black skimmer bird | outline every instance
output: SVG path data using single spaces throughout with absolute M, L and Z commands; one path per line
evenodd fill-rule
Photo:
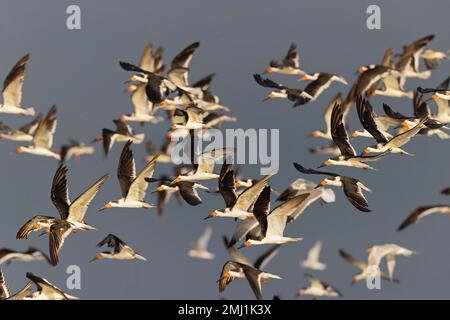
M 331 117 L 333 110 L 334 106 L 337 104 L 341 104 L 342 102 L 341 93 L 338 93 L 330 102 L 325 109 L 324 115 L 323 115 L 326 127 L 325 131 L 321 130 L 315 130 L 311 132 L 311 137 L 318 137 L 323 138 L 328 140 L 332 140 L 331 131 Z
M 425 46 L 434 38 L 434 35 L 428 35 L 413 42 L 407 45 L 403 46 L 403 52 L 399 56 L 399 58 L 395 65 L 395 69 L 399 72 L 401 76 L 400 81 L 400 87 L 403 87 L 404 82 L 406 77 L 413 77 L 423 79 L 428 79 L 432 73 L 428 70 L 421 72 L 419 70 L 419 58 L 423 51 Z
M 22 252 L 5 248 L 0 249 L 0 265 L 5 264 L 9 264 L 15 262 L 27 262 L 42 261 L 46 261 L 51 264 L 50 258 L 42 251 L 33 247 L 29 247 L 26 251 Z
M 146 209 L 153 206 L 145 202 L 144 198 L 148 187 L 148 183 L 145 178 L 151 178 L 153 174 L 157 156 L 151 159 L 137 175 L 136 172 L 135 160 L 130 147 L 133 142 L 130 139 L 124 146 L 120 156 L 119 163 L 117 171 L 117 175 L 122 193 L 122 197 L 120 199 L 107 202 L 101 210 L 113 208 L 142 208 Z
M 360 74 L 356 81 L 354 86 L 351 91 L 353 98 L 355 98 L 359 95 L 369 96 L 374 95 L 378 87 L 382 80 L 389 76 L 399 77 L 400 73 L 392 67 L 381 65 L 376 65 L 368 67 L 360 67 Z
M 314 270 L 322 271 L 326 269 L 326 264 L 322 262 L 321 263 L 319 259 L 322 246 L 322 242 L 320 241 L 316 241 L 314 245 L 310 249 L 307 254 L 306 260 L 301 261 L 300 265 L 304 268 Z
M 37 276 L 30 272 L 25 275 L 29 279 L 36 285 L 37 291 L 26 297 L 25 300 L 68 300 L 79 299 L 64 292 L 51 283 L 47 280 L 43 278 Z
M 276 200 L 278 202 L 284 202 L 294 197 L 303 193 L 310 193 L 310 197 L 314 195 L 316 190 L 320 191 L 320 200 L 326 203 L 330 203 L 335 201 L 335 194 L 332 189 L 324 188 L 320 188 L 316 189 L 317 183 L 305 179 L 299 178 L 293 182 L 282 192 L 280 194 Z
M 333 109 L 331 120 L 331 133 L 333 141 L 338 147 L 342 155 L 336 157 L 330 158 L 323 163 L 319 168 L 324 166 L 337 165 L 365 169 L 374 169 L 365 162 L 378 160 L 383 157 L 386 153 L 381 153 L 375 156 L 357 156 L 353 146 L 350 144 L 348 135 L 343 120 L 344 114 L 343 105 L 336 104 Z
M 347 81 L 343 77 L 334 74 L 326 73 L 315 73 L 310 75 L 306 74 L 299 80 L 302 81 L 313 80 L 304 88 L 304 92 L 308 94 L 311 98 L 308 97 L 304 98 L 297 102 L 300 106 L 308 102 L 316 100 L 323 91 L 330 87 L 331 83 L 335 81 L 343 84 L 348 85 Z
M 236 196 L 234 187 L 230 185 L 229 181 L 224 179 L 231 179 L 226 176 L 231 174 L 227 173 L 223 178 L 219 184 L 219 191 L 222 195 L 224 199 L 226 207 L 225 209 L 217 209 L 204 219 L 215 217 L 227 217 L 241 219 L 250 219 L 254 217 L 253 213 L 250 212 L 250 209 L 257 200 L 264 188 L 266 187 L 269 180 L 274 174 L 270 174 L 265 176 L 238 196 Z
M 29 296 L 31 295 L 32 286 L 32 282 L 30 281 L 26 284 L 27 285 L 14 294 L 11 294 L 9 289 L 6 283 L 2 270 L 0 268 L 0 300 L 24 300 Z
M 68 161 L 70 158 L 75 157 L 75 159 L 79 160 L 82 155 L 90 155 L 94 153 L 95 152 L 95 148 L 91 146 L 87 145 L 82 142 L 73 139 L 69 139 L 69 140 L 68 144 L 62 145 L 60 151 L 61 162 Z
M 128 245 L 118 237 L 112 234 L 108 234 L 102 241 L 97 244 L 97 247 L 101 247 L 105 245 L 109 248 L 113 248 L 113 252 L 102 252 L 97 254 L 91 261 L 99 260 L 103 259 L 124 260 L 136 260 L 134 259 L 146 261 L 147 259 L 135 251 Z
M 139 134 L 135 134 L 133 129 L 128 125 L 124 122 L 119 119 L 112 120 L 116 127 L 116 130 L 114 131 L 104 128 L 102 130 L 102 135 L 96 137 L 93 142 L 103 141 L 103 147 L 105 158 L 109 152 L 112 148 L 115 142 L 128 142 L 130 139 L 133 143 L 138 144 L 142 143 L 145 137 L 144 133 Z
M 259 256 L 255 260 L 252 264 L 247 258 L 242 255 L 241 251 L 237 250 L 231 243 L 226 236 L 223 236 L 223 243 L 228 253 L 232 260 L 237 262 L 243 264 L 249 265 L 257 269 L 263 270 L 272 259 L 277 255 L 281 248 L 281 244 L 275 244 L 265 251 Z
M 394 271 L 396 262 L 395 259 L 396 256 L 410 256 L 417 253 L 417 252 L 408 249 L 400 246 L 396 244 L 386 244 L 373 246 L 366 251 L 369 253 L 368 262 L 369 266 L 375 267 L 373 266 L 379 267 L 380 264 L 383 258 L 386 258 L 386 262 L 389 276 L 390 280 L 393 280 Z
M 397 119 L 387 116 L 378 116 L 373 110 L 373 108 L 369 101 L 365 99 L 361 96 L 358 96 L 356 100 L 356 105 L 359 119 L 364 128 L 353 132 L 351 136 L 354 138 L 357 137 L 364 137 L 373 138 L 378 141 L 383 142 L 387 142 L 389 138 L 393 136 L 386 131 L 392 126 L 398 126 L 402 125 L 402 120 Z
M 300 58 L 298 53 L 296 43 L 291 43 L 285 56 L 280 62 L 274 59 L 270 61 L 270 66 L 266 69 L 264 73 L 276 73 L 292 75 L 303 75 L 307 73 L 300 68 Z
M 433 214 L 441 214 L 450 215 L 450 206 L 446 205 L 434 205 L 432 206 L 423 206 L 416 209 L 406 218 L 398 228 L 397 230 L 400 231 L 415 223 L 417 223 L 423 218 Z
M 162 118 L 156 117 L 154 113 L 157 109 L 152 102 L 149 101 L 145 90 L 147 85 L 144 83 L 140 83 L 133 86 L 129 86 L 129 91 L 132 91 L 131 96 L 131 101 L 133 105 L 134 109 L 134 113 L 122 115 L 119 119 L 122 122 L 139 122 L 142 124 L 146 122 L 153 123 L 153 124 L 162 121 Z
M 371 153 L 397 153 L 401 154 L 412 155 L 411 154 L 403 150 L 402 146 L 410 141 L 425 125 L 425 123 L 430 119 L 427 117 L 425 117 L 417 124 L 411 129 L 399 134 L 395 136 L 391 139 L 383 142 L 381 139 L 377 140 L 377 145 L 365 148 L 363 151 L 364 154 Z M 376 131 L 378 131 L 374 126 Z
M 152 42 L 148 42 L 143 51 L 140 58 L 139 63 L 139 67 L 144 70 L 151 72 L 157 75 L 159 75 L 164 71 L 165 67 L 163 63 L 162 58 L 163 49 L 160 45 L 154 52 Z M 139 73 L 130 77 L 129 81 L 126 81 L 126 83 L 135 82 L 139 79 L 145 80 L 147 76 L 143 73 Z M 137 85 L 130 85 L 127 90 L 131 92 L 137 89 Z
M 181 123 L 174 123 L 171 127 L 172 130 L 183 129 L 192 130 L 201 129 L 205 128 L 205 124 L 203 122 L 204 117 L 206 116 L 206 112 L 202 109 L 193 105 L 189 105 L 183 110 L 177 108 L 175 113 L 181 121 Z
M 289 217 L 295 215 L 296 212 L 309 195 L 308 193 L 302 194 L 290 199 L 279 205 L 270 211 L 270 195 L 271 191 L 270 186 L 266 186 L 259 196 L 254 205 L 253 212 L 254 216 L 258 222 L 260 227 L 260 233 L 258 237 L 250 238 L 245 242 L 243 246 L 248 247 L 253 245 L 274 244 L 282 244 L 295 242 L 303 240 L 303 238 L 284 237 L 284 231 Z
M 261 282 L 267 282 L 268 279 L 281 279 L 280 276 L 265 272 L 258 269 L 250 265 L 244 264 L 234 261 L 227 261 L 224 265 L 222 269 L 220 277 L 218 281 L 219 285 L 219 292 L 223 292 L 228 284 L 235 278 L 246 278 L 257 300 L 262 300 Z
M 347 252 L 341 249 L 339 249 L 339 254 L 344 260 L 353 265 L 360 270 L 360 273 L 356 274 L 353 278 L 351 284 L 353 285 L 359 282 L 364 279 L 367 279 L 369 276 L 369 264 L 355 258 Z M 384 280 L 395 283 L 399 283 L 398 279 L 393 278 L 392 280 L 390 279 L 388 275 L 383 272 L 380 272 L 380 277 Z
M 193 246 L 189 249 L 188 254 L 189 257 L 206 260 L 210 260 L 214 259 L 215 255 L 209 251 L 208 250 L 208 244 L 211 238 L 212 234 L 213 231 L 211 227 L 206 227 L 203 233 Z
M 311 204 L 320 199 L 322 201 L 326 203 L 335 201 L 335 196 L 333 191 L 326 188 L 320 187 L 320 188 L 301 190 L 294 196 L 288 198 L 288 200 L 300 195 L 306 194 L 306 198 L 300 204 L 297 208 L 287 219 L 287 224 L 297 219 Z M 261 237 L 261 229 L 260 225 L 256 219 L 252 218 L 253 219 L 241 220 L 237 223 L 230 242 L 230 246 L 233 246 L 245 238 L 245 240 L 253 239 Z
M 344 193 L 351 204 L 359 210 L 363 212 L 370 212 L 367 201 L 363 194 L 362 190 L 371 191 L 370 189 L 366 187 L 363 183 L 356 179 L 348 176 L 343 176 L 333 173 L 317 171 L 312 169 L 307 169 L 298 163 L 294 163 L 295 168 L 300 172 L 306 174 L 314 174 L 327 175 L 333 178 L 327 178 L 322 181 L 319 186 L 334 186 L 343 187 Z
M 174 57 L 171 63 L 171 67 L 167 74 L 167 78 L 178 87 L 186 91 L 190 92 L 195 89 L 189 86 L 188 76 L 189 72 L 189 65 L 195 51 L 200 46 L 200 42 L 196 42 L 189 45 Z
M 88 188 L 77 198 L 72 202 L 69 201 L 68 187 L 66 176 L 67 170 L 64 165 L 60 165 L 55 173 L 52 184 L 51 193 L 51 198 L 52 202 L 60 214 L 60 219 L 39 215 L 32 218 L 23 225 L 17 233 L 17 239 L 22 239 L 27 238 L 31 233 L 43 228 L 49 233 L 49 239 L 50 257 L 53 265 L 57 265 L 59 260 L 58 255 L 66 237 L 74 231 L 81 230 L 96 230 L 91 226 L 87 225 L 84 221 L 85 214 L 89 205 L 109 175 L 104 175 L 95 182 Z
M 314 99 L 311 95 L 304 91 L 299 89 L 290 88 L 283 85 L 275 82 L 267 78 L 266 79 L 262 78 L 260 74 L 254 74 L 254 78 L 257 83 L 261 86 L 266 88 L 270 88 L 277 89 L 277 91 L 271 91 L 267 96 L 265 100 L 277 98 L 289 99 L 287 100 L 294 102 L 293 108 L 294 107 L 304 104 L 305 102 Z
M 201 189 L 209 191 L 210 189 L 198 183 L 186 181 L 182 181 L 177 183 L 169 184 L 174 180 L 168 177 L 164 178 L 144 178 L 148 182 L 153 182 L 158 181 L 163 182 L 155 190 L 154 192 L 170 192 L 168 193 L 178 192 L 185 202 L 192 206 L 196 206 L 202 203 L 202 200 L 198 194 L 197 189 Z
M 25 76 L 25 68 L 30 56 L 28 53 L 15 64 L 5 79 L 2 93 L 3 99 L 3 104 L 0 105 L 0 113 L 28 116 L 34 116 L 35 112 L 34 108 L 25 108 L 21 105 L 22 101 L 22 94 L 23 84 Z
M 33 145 L 29 146 L 21 146 L 15 149 L 17 153 L 25 153 L 40 156 L 50 157 L 54 158 L 59 161 L 61 158 L 59 154 L 51 150 L 53 143 L 53 136 L 56 130 L 57 125 L 57 121 L 56 117 L 57 109 L 56 105 L 53 105 L 47 114 L 43 119 L 39 121 L 38 125 L 34 132 L 32 141 Z
M 40 114 L 30 122 L 24 125 L 17 129 L 12 129 L 2 122 L 0 122 L 0 129 L 3 133 L 0 134 L 0 139 L 8 140 L 13 141 L 30 142 L 33 140 L 33 136 L 42 118 Z
M 425 65 L 428 70 L 432 70 L 436 68 L 441 64 L 443 60 L 447 60 L 450 59 L 450 58 L 446 52 L 443 52 L 430 49 L 426 49 L 421 52 L 420 57 L 424 59 L 424 63 Z
M 220 175 L 213 173 L 215 164 L 218 160 L 223 159 L 231 155 L 235 152 L 235 148 L 222 148 L 220 149 L 215 149 L 210 151 L 204 152 L 196 156 L 194 152 L 191 150 L 191 161 L 193 168 L 193 170 L 188 173 L 179 175 L 174 179 L 172 183 L 175 184 L 184 181 L 189 181 L 194 182 L 204 180 L 219 179 Z M 194 139 L 191 139 L 191 149 L 194 147 Z
M 296 297 L 302 297 L 308 295 L 315 297 L 339 297 L 343 295 L 330 285 L 311 275 L 306 274 L 304 275 L 310 286 L 304 288 L 300 290 L 296 293 Z

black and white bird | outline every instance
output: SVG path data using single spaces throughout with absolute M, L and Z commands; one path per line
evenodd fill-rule
M 0 265 L 5 264 L 9 265 L 10 263 L 19 262 L 25 262 L 46 261 L 51 264 L 50 258 L 42 251 L 38 249 L 30 246 L 27 250 L 22 252 L 6 248 L 0 249 Z
M 86 155 L 90 155 L 94 153 L 96 149 L 92 146 L 87 145 L 84 143 L 73 139 L 69 139 L 68 143 L 61 146 L 60 151 L 61 162 L 67 161 L 71 158 L 73 157 L 77 160 L 79 160 L 81 156 Z
M 25 76 L 25 68 L 30 56 L 28 53 L 15 64 L 5 79 L 3 85 L 3 89 L 2 94 L 3 98 L 3 102 L 0 106 L 0 113 L 4 113 L 9 114 L 27 116 L 34 116 L 35 112 L 34 108 L 26 108 L 22 106 L 22 96 L 23 84 Z
M 365 162 L 378 160 L 383 157 L 386 153 L 381 153 L 374 156 L 358 156 L 354 148 L 350 143 L 346 128 L 343 122 L 344 111 L 342 105 L 336 104 L 333 109 L 331 117 L 331 134 L 333 141 L 338 147 L 342 155 L 327 159 L 319 168 L 324 166 L 337 165 L 365 169 L 374 169 Z
M 270 196 L 271 190 L 270 186 L 266 186 L 259 196 L 254 205 L 253 212 L 254 216 L 258 222 L 260 227 L 260 234 L 256 237 L 251 237 L 245 242 L 243 246 L 248 247 L 253 245 L 276 244 L 283 244 L 295 242 L 303 240 L 303 238 L 285 237 L 284 232 L 289 217 L 295 215 L 309 194 L 305 193 L 294 197 L 284 202 L 270 211 Z
M 105 245 L 109 248 L 111 248 L 114 250 L 111 252 L 101 252 L 96 255 L 91 261 L 92 262 L 96 260 L 106 259 L 121 260 L 141 260 L 146 261 L 147 259 L 138 253 L 118 237 L 112 234 L 108 234 L 102 241 L 97 244 L 97 247 L 101 247 Z
M 297 103 L 301 105 L 306 103 L 312 101 L 316 100 L 322 92 L 329 88 L 332 82 L 336 81 L 341 83 L 345 85 L 348 85 L 347 81 L 341 76 L 333 74 L 327 73 L 316 73 L 312 74 L 306 74 L 299 80 L 303 81 L 312 80 L 304 89 L 304 92 L 308 94 L 311 98 L 307 97 Z
M 330 285 L 311 275 L 307 274 L 304 275 L 310 286 L 304 288 L 300 290 L 296 293 L 296 297 L 302 297 L 308 295 L 315 297 L 338 297 L 342 295 L 342 294 Z
M 446 205 L 434 205 L 432 206 L 423 206 L 416 209 L 406 218 L 398 228 L 397 230 L 400 231 L 415 223 L 417 223 L 422 219 L 430 215 L 435 214 L 450 215 L 450 206 Z
M 386 263 L 388 271 L 389 279 L 392 281 L 394 278 L 394 271 L 396 263 L 395 258 L 397 256 L 410 256 L 418 253 L 396 244 L 388 243 L 389 244 L 377 245 L 371 247 L 366 251 L 369 253 L 368 260 L 369 267 L 379 267 L 380 264 L 383 258 L 386 258 Z
M 301 261 L 300 265 L 304 268 L 314 270 L 322 271 L 326 269 L 326 264 L 320 261 L 319 259 L 322 247 L 322 241 L 316 241 L 314 245 L 310 249 L 307 254 L 307 256 L 305 260 Z
M 125 145 L 121 153 L 117 170 L 117 177 L 120 185 L 122 196 L 120 199 L 109 201 L 100 210 L 115 208 L 140 208 L 147 209 L 153 207 L 153 206 L 145 202 L 145 197 L 148 186 L 147 178 L 151 178 L 153 174 L 156 162 L 157 156 L 156 156 L 149 161 L 139 173 L 136 173 L 136 168 L 135 161 L 132 150 L 130 148 L 133 141 L 129 140 Z
M 296 43 L 291 43 L 285 56 L 280 62 L 274 59 L 270 61 L 270 66 L 266 69 L 264 73 L 277 73 L 291 75 L 303 75 L 307 73 L 300 68 L 300 57 L 298 53 Z
M 268 279 L 281 279 L 280 276 L 262 271 L 250 265 L 241 263 L 234 261 L 227 261 L 224 265 L 221 272 L 220 277 L 218 281 L 219 285 L 219 292 L 223 292 L 228 284 L 235 278 L 246 278 L 257 300 L 263 299 L 262 294 L 261 282 L 267 282 Z
M 325 109 L 323 116 L 326 127 L 326 129 L 324 130 L 315 130 L 311 132 L 311 137 L 318 137 L 323 138 L 328 140 L 332 140 L 331 131 L 331 117 L 333 110 L 334 106 L 337 104 L 341 104 L 342 102 L 341 93 L 338 93 L 330 102 Z
M 373 271 L 369 268 L 369 264 L 366 262 L 357 259 L 347 252 L 341 249 L 339 249 L 339 255 L 346 261 L 354 266 L 360 270 L 360 272 L 353 277 L 351 284 L 353 285 L 361 281 L 362 280 L 367 279 L 370 277 L 368 276 L 373 276 L 375 275 L 370 273 Z M 379 272 L 381 279 L 391 282 L 395 283 L 399 283 L 398 279 L 393 278 L 392 281 L 387 274 L 383 272 Z
M 60 289 L 45 279 L 37 276 L 30 272 L 26 273 L 26 277 L 34 283 L 37 288 L 37 291 L 32 293 L 28 296 L 23 299 L 25 300 L 68 300 L 79 299 L 64 292 Z
M 206 227 L 203 233 L 196 242 L 188 251 L 188 256 L 194 258 L 206 260 L 210 260 L 214 259 L 215 255 L 212 252 L 208 251 L 208 244 L 211 238 L 213 232 L 212 228 L 208 226 L 209 227 Z
M 270 174 L 265 176 L 238 196 L 235 194 L 235 186 L 230 185 L 229 181 L 221 180 L 222 184 L 219 183 L 219 191 L 223 197 L 227 207 L 223 209 L 217 209 L 204 219 L 215 217 L 226 217 L 240 219 L 250 219 L 254 217 L 254 214 L 250 210 L 255 203 L 263 190 L 267 185 L 270 178 L 275 174 Z M 229 179 L 230 173 L 227 173 L 228 177 L 224 175 L 223 179 Z
M 115 142 L 128 142 L 130 139 L 135 144 L 139 144 L 143 142 L 145 137 L 145 133 L 136 134 L 132 128 L 127 124 L 119 119 L 112 120 L 116 127 L 115 131 L 105 128 L 102 129 L 102 134 L 96 137 L 92 142 L 96 142 L 103 141 L 103 146 L 104 156 L 106 157 L 112 148 Z
M 290 101 L 294 102 L 293 108 L 294 107 L 304 104 L 307 101 L 313 100 L 313 97 L 305 91 L 298 89 L 290 88 L 276 82 L 272 80 L 267 78 L 263 78 L 258 74 L 254 74 L 254 78 L 257 83 L 261 86 L 266 88 L 270 88 L 277 89 L 276 91 L 272 91 L 267 95 L 266 100 L 277 98 L 287 99 Z
M 4 133 L 0 133 L 0 140 L 2 139 L 11 141 L 32 142 L 34 134 L 43 116 L 38 115 L 30 122 L 22 126 L 17 129 L 13 129 L 8 126 L 4 123 L 0 121 L 0 131 Z
M 162 183 L 156 188 L 154 192 L 160 193 L 164 192 L 167 193 L 178 193 L 182 198 L 187 203 L 192 206 L 197 206 L 203 202 L 197 190 L 201 189 L 209 191 L 209 188 L 200 184 L 195 182 L 185 181 L 180 182 L 172 184 L 169 183 L 174 179 L 169 177 L 165 177 L 163 178 L 144 178 L 148 182 L 154 182 L 158 181 Z
M 363 212 L 370 212 L 366 198 L 364 197 L 363 190 L 368 191 L 372 191 L 363 184 L 363 183 L 356 179 L 351 177 L 339 175 L 334 173 L 325 172 L 319 171 L 312 169 L 307 169 L 298 163 L 294 163 L 294 167 L 300 172 L 306 174 L 314 174 L 325 175 L 333 178 L 327 178 L 322 181 L 319 186 L 334 186 L 343 187 L 344 194 L 352 205 L 359 210 Z
M 67 170 L 64 165 L 60 165 L 55 173 L 52 184 L 51 193 L 51 198 L 52 202 L 60 214 L 60 218 L 55 218 L 38 215 L 30 219 L 21 227 L 17 233 L 17 239 L 22 239 L 27 238 L 31 233 L 39 230 L 45 228 L 47 233 L 49 233 L 49 242 L 50 256 L 53 266 L 59 263 L 59 252 L 66 238 L 73 232 L 79 230 L 95 230 L 95 228 L 85 223 L 84 218 L 89 205 L 105 181 L 108 177 L 108 174 L 101 177 L 82 193 L 72 203 L 69 199 L 67 179 L 66 176 Z
M 51 150 L 53 143 L 53 136 L 56 130 L 57 125 L 57 121 L 56 117 L 57 109 L 56 105 L 53 105 L 45 117 L 39 121 L 37 127 L 34 132 L 31 146 L 19 146 L 16 150 L 17 153 L 25 153 L 34 155 L 39 156 L 50 157 L 55 159 L 59 161 L 61 159 L 60 154 L 56 152 Z

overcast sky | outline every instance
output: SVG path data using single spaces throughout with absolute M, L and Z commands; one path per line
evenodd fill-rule
M 70 137 L 88 142 L 101 132 L 102 127 L 112 128 L 111 119 L 131 111 L 131 103 L 122 83 L 129 75 L 119 68 L 118 60 L 137 62 L 143 48 L 149 40 L 164 47 L 164 60 L 167 64 L 185 46 L 195 41 L 202 42 L 191 63 L 190 79 L 194 80 L 211 72 L 218 73 L 212 88 L 240 121 L 223 128 L 280 128 L 280 172 L 271 180 L 273 188 L 280 191 L 300 175 L 292 166 L 293 161 L 315 168 L 326 156 L 312 156 L 307 152 L 310 146 L 328 143 L 307 138 L 310 131 L 324 128 L 322 113 L 329 100 L 340 90 L 345 95 L 350 88 L 336 82 L 314 102 L 295 109 L 285 100 L 261 102 L 267 92 L 253 81 L 252 74 L 264 70 L 271 59 L 283 57 L 290 42 L 298 43 L 303 68 L 311 72 L 321 71 L 341 74 L 351 83 L 358 66 L 379 62 L 385 49 L 390 47 L 397 51 L 405 44 L 431 33 L 436 35 L 430 46 L 438 50 L 449 50 L 449 1 L 433 1 L 433 5 L 423 1 L 343 1 L 162 1 L 50 1 L 10 1 L 0 3 L 0 36 L 1 42 L 0 77 L 5 77 L 14 63 L 27 52 L 31 53 L 24 88 L 23 103 L 45 114 L 52 104 L 58 104 L 58 124 L 54 145 L 56 149 Z M 270 299 L 275 293 L 288 300 L 306 283 L 299 263 L 316 240 L 323 240 L 322 260 L 329 265 L 325 272 L 311 272 L 340 290 L 346 299 L 449 298 L 450 254 L 448 247 L 450 218 L 433 216 L 399 234 L 396 229 L 406 216 L 418 206 L 450 202 L 438 192 L 450 184 L 448 141 L 419 136 L 405 147 L 414 157 L 393 155 L 373 164 L 378 170 L 366 172 L 341 168 L 334 170 L 361 180 L 374 191 L 367 196 L 372 212 L 364 215 L 352 207 L 338 188 L 336 203 L 321 206 L 316 202 L 296 221 L 286 228 L 286 235 L 304 237 L 304 241 L 284 246 L 277 257 L 267 266 L 267 270 L 283 277 L 263 286 L 263 297 Z M 50 267 L 44 263 L 14 264 L 3 268 L 8 285 L 15 291 L 26 283 L 25 273 L 30 270 L 66 290 L 66 267 L 75 264 L 81 267 L 82 289 L 68 292 L 83 299 L 105 298 L 110 299 L 254 299 L 246 280 L 235 280 L 222 297 L 218 292 L 216 281 L 223 264 L 228 258 L 221 241 L 222 234 L 232 235 L 234 223 L 231 219 L 202 220 L 209 212 L 224 205 L 221 198 L 202 193 L 204 203 L 197 207 L 181 206 L 172 200 L 163 217 L 158 217 L 155 210 L 112 209 L 101 214 L 96 211 L 107 201 L 120 197 L 120 191 L 115 172 L 122 145 L 116 144 L 106 160 L 102 160 L 101 148 L 92 156 L 68 161 L 70 193 L 72 199 L 102 174 L 109 172 L 111 176 L 91 205 L 85 220 L 100 230 L 72 235 L 62 249 L 58 267 Z M 50 184 L 58 164 L 53 159 L 12 154 L 17 144 L 2 140 L 0 148 L 1 194 L 0 246 L 22 250 L 31 245 L 47 250 L 47 238 L 33 236 L 28 240 L 14 240 L 17 229 L 34 214 L 58 215 L 50 200 Z M 421 253 L 410 258 L 398 257 L 395 274 L 401 284 L 382 283 L 381 290 L 367 290 L 364 283 L 351 287 L 350 282 L 357 270 L 339 257 L 338 249 L 343 248 L 359 259 L 366 259 L 366 249 L 372 245 L 393 242 Z M 147 262 L 100 261 L 88 263 L 98 250 L 94 245 L 109 233 L 114 233 L 147 258 Z M 209 248 L 217 255 L 214 261 L 193 260 L 187 256 L 187 250 L 208 224 L 215 232 Z M 378 113 L 382 113 L 381 103 L 386 102 L 401 113 L 412 114 L 412 102 L 406 99 L 375 97 L 372 101 Z M 169 127 L 167 122 L 160 125 L 133 126 L 156 145 L 160 144 Z M 411 89 L 418 85 L 435 86 L 449 75 L 449 65 L 447 61 L 425 81 L 408 80 L 406 86 Z M 69 32 L 66 27 L 66 7 L 71 4 L 81 5 L 82 30 Z M 366 7 L 374 2 L 381 7 L 381 30 L 371 31 L 366 28 Z M 144 144 L 132 146 L 139 170 L 143 165 Z M 2 115 L 0 119 L 15 128 L 29 119 Z M 259 165 L 241 167 L 244 177 L 258 178 Z M 273 75 L 274 80 L 300 87 L 293 77 Z M 245 255 L 253 259 L 266 248 L 243 248 Z M 352 129 L 359 127 L 354 109 L 348 118 Z M 158 165 L 155 174 L 171 173 L 170 166 Z M 363 139 L 354 143 L 358 151 L 373 141 Z M 155 202 L 155 197 L 147 195 L 148 201 Z

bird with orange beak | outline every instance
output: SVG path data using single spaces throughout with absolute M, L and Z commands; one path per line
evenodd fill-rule
M 264 73 L 276 73 L 290 75 L 301 75 L 306 73 L 300 68 L 300 64 L 299 62 L 300 58 L 298 53 L 296 43 L 291 43 L 285 56 L 280 62 L 276 60 L 270 60 L 270 66 L 266 69 Z
M 296 293 L 296 297 L 302 297 L 308 295 L 315 297 L 338 297 L 342 295 L 339 292 L 328 284 L 324 282 L 319 279 L 308 274 L 304 274 L 305 277 L 309 283 L 309 286 L 304 288 L 300 290 Z
M 118 237 L 112 234 L 108 234 L 102 241 L 97 244 L 97 248 L 106 245 L 110 248 L 114 248 L 112 252 L 101 252 L 96 254 L 96 255 L 90 262 L 97 260 L 107 259 L 118 260 L 141 260 L 146 261 L 147 259 L 138 253 Z
M 117 174 L 122 193 L 122 197 L 120 199 L 107 202 L 100 211 L 113 208 L 142 208 L 147 209 L 153 207 L 144 200 L 148 186 L 147 178 L 151 178 L 153 174 L 158 154 L 150 160 L 138 174 L 136 174 L 135 161 L 131 148 L 132 141 L 130 139 L 125 145 L 120 156 Z

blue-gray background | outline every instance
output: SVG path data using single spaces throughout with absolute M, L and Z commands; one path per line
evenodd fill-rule
M 448 36 L 450 3 L 446 1 L 371 1 L 128 1 L 2 1 L 0 11 L 0 37 L 1 41 L 0 74 L 4 77 L 19 57 L 30 51 L 31 55 L 24 87 L 24 104 L 45 113 L 54 102 L 59 106 L 58 123 L 54 146 L 58 147 L 70 137 L 89 142 L 104 127 L 112 127 L 111 119 L 131 110 L 130 97 L 122 92 L 127 74 L 118 67 L 118 59 L 137 61 L 147 40 L 165 47 L 164 59 L 166 63 L 185 46 L 195 41 L 202 42 L 191 64 L 191 81 L 211 72 L 217 72 L 212 88 L 240 121 L 227 127 L 250 128 L 280 128 L 280 172 L 272 180 L 273 188 L 281 190 L 300 174 L 291 166 L 294 160 L 313 167 L 326 158 L 308 155 L 310 145 L 328 142 L 310 140 L 307 133 L 323 127 L 322 112 L 331 97 L 339 90 L 346 94 L 348 87 L 335 83 L 317 101 L 293 110 L 287 101 L 261 102 L 267 91 L 253 83 L 252 73 L 264 70 L 271 58 L 282 58 L 291 40 L 299 44 L 302 64 L 306 70 L 338 73 L 353 81 L 353 73 L 359 66 L 380 61 L 385 48 L 391 47 L 399 51 L 401 46 L 429 33 L 437 34 L 430 47 L 441 50 L 449 49 Z M 424 204 L 447 203 L 450 199 L 440 195 L 438 191 L 450 184 L 448 164 L 448 142 L 419 136 L 406 147 L 415 157 L 390 156 L 375 164 L 378 171 L 363 172 L 338 168 L 339 172 L 354 175 L 375 191 L 368 198 L 372 212 L 362 215 L 346 201 L 341 190 L 336 190 L 337 202 L 326 206 L 312 205 L 301 218 L 287 227 L 286 234 L 305 237 L 303 242 L 285 246 L 267 269 L 284 277 L 281 281 L 272 281 L 263 287 L 264 298 L 280 293 L 282 298 L 292 298 L 296 290 L 306 285 L 299 263 L 315 240 L 324 240 L 322 260 L 328 264 L 327 271 L 314 273 L 340 290 L 346 298 L 450 298 L 450 253 L 448 247 L 450 220 L 445 217 L 431 217 L 399 234 L 395 229 L 411 210 Z M 69 292 L 82 298 L 193 299 L 220 299 L 216 283 L 222 265 L 228 258 L 222 246 L 221 236 L 232 232 L 234 223 L 231 219 L 203 220 L 204 215 L 223 205 L 221 198 L 204 194 L 204 204 L 194 208 L 171 201 L 163 218 L 159 218 L 154 210 L 143 211 L 114 209 L 101 214 L 96 211 L 104 202 L 119 196 L 119 187 L 114 175 L 121 146 L 117 144 L 104 162 L 99 147 L 95 155 L 68 162 L 70 193 L 72 198 L 107 171 L 112 175 L 94 201 L 87 215 L 87 222 L 99 228 L 99 232 L 88 232 L 71 236 L 62 249 L 60 266 L 53 268 L 43 263 L 15 264 L 3 268 L 9 285 L 15 290 L 25 284 L 25 272 L 31 271 L 46 278 L 65 290 L 67 265 L 75 264 L 81 266 L 82 290 Z M 49 196 L 50 183 L 58 163 L 52 159 L 12 154 L 16 144 L 4 141 L 0 143 L 1 203 L 0 246 L 21 249 L 33 244 L 47 251 L 47 239 L 34 237 L 23 241 L 15 241 L 16 230 L 30 217 L 39 213 L 57 215 Z M 350 281 L 356 270 L 338 256 L 338 248 L 344 248 L 360 259 L 365 259 L 369 245 L 394 242 L 420 252 L 417 256 L 398 259 L 396 275 L 402 282 L 397 285 L 382 282 L 382 289 L 369 291 L 363 283 L 350 288 Z M 115 233 L 150 260 L 146 262 L 89 261 L 98 250 L 94 245 L 108 233 Z M 210 250 L 216 253 L 216 259 L 210 262 L 190 259 L 185 252 L 207 225 L 215 228 Z M 71 4 L 79 4 L 82 11 L 82 31 L 66 30 L 66 7 Z M 234 281 L 222 297 L 248 300 L 254 298 L 246 281 Z M 366 28 L 366 7 L 378 3 L 382 11 L 382 30 L 371 31 Z M 444 63 L 427 81 L 407 80 L 408 89 L 418 85 L 436 85 L 449 75 L 449 64 Z M 158 146 L 169 127 L 165 124 L 154 126 L 136 127 Z M 381 101 L 391 103 L 394 108 L 405 113 L 412 113 L 411 101 L 376 97 L 372 100 L 380 114 Z M 133 149 L 138 160 L 138 169 L 143 165 L 144 145 L 135 145 Z M 245 166 L 242 174 L 247 177 L 257 177 L 259 166 Z M 13 127 L 27 120 L 9 116 L 0 117 Z M 264 248 L 247 248 L 242 251 L 253 260 Z M 286 84 L 297 85 L 294 77 L 272 76 Z M 156 174 L 170 172 L 170 166 L 157 166 Z M 349 120 L 353 129 L 358 125 L 353 111 Z M 370 140 L 361 140 L 355 145 L 360 151 Z

